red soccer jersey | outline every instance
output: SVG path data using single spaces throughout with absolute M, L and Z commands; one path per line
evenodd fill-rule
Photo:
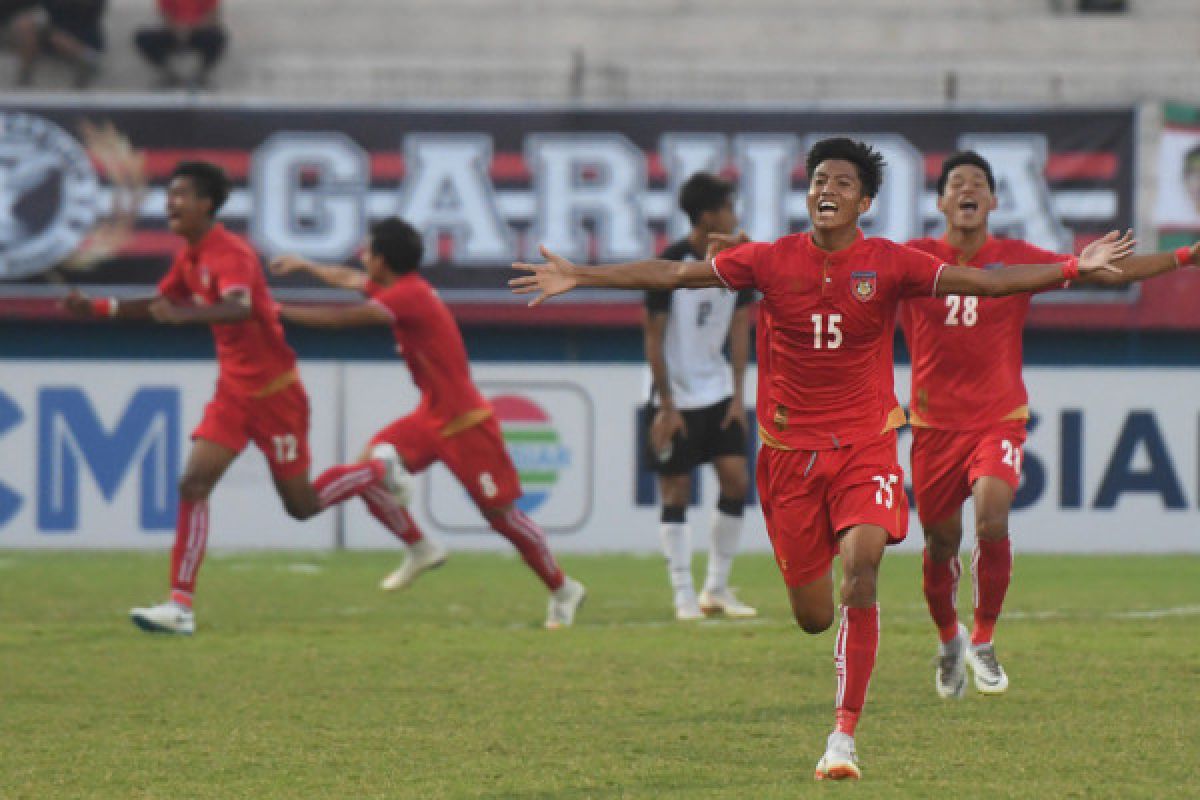
M 393 329 L 398 351 L 404 358 L 421 396 L 420 406 L 444 435 L 451 435 L 485 419 L 490 413 L 490 407 L 472 381 L 465 346 L 459 329 L 451 313 L 428 282 L 416 273 L 407 273 L 386 287 L 370 282 L 366 289 L 367 295 L 393 318 Z
M 756 288 L 764 295 L 758 337 L 759 386 L 757 410 L 764 441 L 773 446 L 806 450 L 831 449 L 864 441 L 896 425 L 891 415 L 896 406 L 890 371 L 891 344 L 898 301 L 904 297 L 933 295 L 943 261 L 882 238 L 865 239 L 861 232 L 852 246 L 833 253 L 819 249 L 808 234 L 791 235 L 770 243 L 747 243 L 718 254 L 712 265 L 720 280 L 732 289 Z
M 203 306 L 218 303 L 229 292 L 238 289 L 248 291 L 253 315 L 245 322 L 211 325 L 219 367 L 219 381 L 234 391 L 255 395 L 271 388 L 276 380 L 295 369 L 297 357 L 286 342 L 276 305 L 270 295 L 257 254 L 247 242 L 218 224 L 196 245 L 186 247 L 178 253 L 168 273 L 159 283 L 158 293 L 176 302 L 190 302 Z
M 1022 331 L 1031 301 L 1030 293 L 997 298 L 979 298 L 955 295 L 907 300 L 902 305 L 901 318 L 912 359 L 912 387 L 910 410 L 913 425 L 949 430 L 969 430 L 985 427 L 1003 419 L 1026 419 L 1028 397 L 1022 378 Z M 931 254 L 949 263 L 985 269 L 1006 265 L 1057 263 L 1067 258 L 1021 241 L 989 238 L 969 262 L 942 239 L 920 239 L 909 242 L 909 246 Z

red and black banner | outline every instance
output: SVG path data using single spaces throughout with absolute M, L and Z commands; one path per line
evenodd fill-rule
M 179 243 L 165 227 L 164 183 L 179 160 L 203 159 L 223 165 L 236 186 L 220 217 L 229 228 L 247 236 L 264 257 L 291 251 L 332 263 L 352 261 L 371 221 L 397 213 L 427 236 L 425 272 L 464 320 L 634 324 L 639 314 L 637 298 L 625 293 L 593 294 L 530 313 L 506 291 L 512 260 L 536 259 L 539 242 L 574 259 L 600 263 L 644 258 L 687 230 L 675 200 L 679 185 L 698 169 L 719 172 L 737 182 L 740 223 L 755 239 L 768 239 L 806 228 L 804 154 L 815 139 L 841 133 L 870 141 L 888 160 L 884 186 L 863 224 L 868 233 L 902 240 L 939 231 L 934 184 L 945 154 L 968 147 L 986 155 L 997 173 L 1000 208 L 992 215 L 993 229 L 1057 251 L 1075 250 L 1108 230 L 1133 225 L 1134 111 L 850 111 L 571 109 L 415 109 L 208 107 L 139 104 L 10 106 L 0 116 L 0 313 L 41 312 L 66 284 L 102 286 L 115 293 L 145 293 L 155 284 Z M 1054 294 L 1034 314 L 1041 323 L 1106 326 L 1139 297 L 1135 292 Z M 331 296 L 309 283 L 273 280 L 281 294 L 317 298 Z

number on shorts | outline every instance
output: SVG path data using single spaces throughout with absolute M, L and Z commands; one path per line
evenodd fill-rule
M 491 498 L 495 497 L 498 493 L 498 488 L 491 473 L 485 472 L 479 475 L 479 482 L 481 489 L 486 497 Z
M 297 456 L 297 437 L 293 434 L 285 434 L 281 435 L 274 435 L 272 438 L 274 444 L 275 450 L 276 461 L 280 463 L 288 463 L 296 460 Z
M 697 308 L 697 327 L 704 327 L 712 313 L 713 309 L 713 303 L 707 300 L 700 303 Z
M 1003 463 L 1013 468 L 1015 473 L 1020 474 L 1021 468 L 1022 453 L 1020 447 L 1013 444 L 1010 440 L 1004 439 L 1000 443 L 1004 453 L 1002 460 Z
M 893 474 L 889 474 L 885 477 L 880 475 L 873 476 L 873 479 L 878 482 L 879 486 L 875 496 L 875 501 L 877 505 L 881 505 L 888 509 L 893 507 L 895 500 L 895 496 L 893 486 L 899 482 L 899 477 Z
M 961 325 L 967 327 L 975 326 L 978 321 L 978 297 L 972 296 L 947 295 L 945 299 L 948 310 L 945 325 L 950 326 L 956 326 Z

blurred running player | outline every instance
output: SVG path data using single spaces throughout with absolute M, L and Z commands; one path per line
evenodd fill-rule
M 987 271 L 959 267 L 882 238 L 865 239 L 856 223 L 870 207 L 882 180 L 883 158 L 868 145 L 840 137 L 817 142 L 807 155 L 808 209 L 813 231 L 784 237 L 772 243 L 749 243 L 742 237 L 717 237 L 714 257 L 703 262 L 646 261 L 605 267 L 579 267 L 544 249 L 545 265 L 515 264 L 515 268 L 533 273 L 510 281 L 516 293 L 537 293 L 533 305 L 579 286 L 642 289 L 725 287 L 735 290 L 754 288 L 764 294 L 756 341 L 760 374 L 757 409 L 762 440 L 756 478 L 768 531 L 798 625 L 811 635 L 827 630 L 834 621 L 832 561 L 839 552 L 842 560 L 841 611 L 835 646 L 836 724 L 814 773 L 817 779 L 859 778 L 854 736 L 874 665 L 879 636 L 876 582 L 885 546 L 905 538 L 908 516 L 902 471 L 897 462 L 895 429 L 905 420 L 892 391 L 891 371 L 882 369 L 889 355 L 900 298 L 951 294 L 1000 296 L 1052 287 L 1087 270 L 1110 269 L 1109 262 L 1129 252 L 1133 242 L 1114 233 L 1086 248 L 1080 258 L 1053 265 L 1026 265 Z
M 644 338 L 651 382 L 648 438 L 650 462 L 658 478 L 662 506 L 660 535 L 673 593 L 676 618 L 682 621 L 701 619 L 707 614 L 723 613 L 731 617 L 756 617 L 757 610 L 739 600 L 727 583 L 740 539 L 748 480 L 746 456 L 747 433 L 743 386 L 749 347 L 749 311 L 754 291 L 733 292 L 722 287 L 697 290 L 647 292 Z M 692 226 L 689 234 L 668 246 L 659 257 L 675 261 L 704 260 L 709 233 L 732 234 L 738 225 L 733 208 L 733 185 L 717 176 L 701 172 L 690 177 L 680 189 L 680 203 Z M 718 478 L 719 496 L 713 518 L 706 577 L 702 592 L 697 598 L 692 575 L 692 539 L 686 516 L 691 490 L 691 472 L 705 462 L 711 462 Z M 728 340 L 731 362 L 726 360 L 723 349 Z
M 194 633 L 193 597 L 197 575 L 206 551 L 209 525 L 209 497 L 216 484 L 250 440 L 264 453 L 286 512 L 298 519 L 307 519 L 327 507 L 364 492 L 397 490 L 398 464 L 376 459 L 363 464 L 335 467 L 322 474 L 313 485 L 309 480 L 309 403 L 297 369 L 295 354 L 287 344 L 257 256 L 250 245 L 214 220 L 230 191 L 229 179 L 218 166 L 204 162 L 182 162 L 174 170 L 167 189 L 168 227 L 186 241 L 154 296 L 129 300 L 87 297 L 74 289 L 63 303 L 68 311 L 81 317 L 154 320 L 166 324 L 205 324 L 211 326 L 219 368 L 216 390 L 192 436 L 193 444 L 180 482 L 175 544 L 172 551 L 170 599 L 160 605 L 131 609 L 131 620 L 145 631 L 184 634 Z
M 1029 406 L 1022 375 L 1022 330 L 1030 305 L 1030 294 L 999 298 L 947 294 L 936 298 L 912 298 L 902 304 L 901 317 L 912 358 L 910 417 L 913 427 L 912 474 L 917 510 L 924 531 L 923 590 L 941 641 L 935 671 L 935 688 L 940 697 L 962 697 L 970 665 L 977 691 L 987 694 L 1004 693 L 1009 679 L 997 657 L 992 636 L 1010 581 L 1013 563 L 1007 518 L 1019 483 Z M 937 184 L 939 209 L 947 221 L 942 239 L 923 238 L 907 243 L 948 263 L 984 271 L 1007 264 L 1061 263 L 1067 258 L 1024 242 L 991 237 L 988 227 L 989 213 L 997 207 L 995 176 L 988 162 L 975 152 L 957 152 L 944 161 Z M 971 562 L 974 587 L 974 623 L 970 635 L 958 621 L 955 604 L 961 566 L 958 555 L 962 539 L 962 507 L 968 496 L 974 499 L 976 542 Z M 1101 273 L 1082 282 L 1120 283 L 1150 277 L 1193 260 L 1195 248 L 1183 252 L 1131 257 L 1120 261 L 1121 274 Z
M 518 474 L 509 456 L 492 409 L 472 382 L 465 346 L 453 316 L 418 270 L 424 252 L 421 235 L 402 219 L 393 217 L 374 224 L 360 258 L 366 271 L 350 267 L 320 265 L 297 256 L 282 256 L 271 261 L 274 273 L 306 272 L 331 285 L 364 293 L 369 300 L 350 306 L 304 307 L 284 305 L 280 313 L 288 321 L 305 325 L 335 328 L 368 325 L 389 325 L 422 398 L 416 410 L 375 434 L 364 456 L 391 460 L 397 452 L 409 486 L 414 475 L 439 460 L 459 479 L 493 529 L 509 540 L 550 592 L 545 627 L 569 627 L 586 593 L 582 584 L 564 575 L 548 547 L 544 532 L 514 504 L 522 496 Z M 405 509 L 382 492 L 369 492 L 363 497 L 375 517 L 408 546 L 407 559 L 380 584 L 385 591 L 405 588 L 421 573 L 446 561 L 446 549 L 426 537 Z

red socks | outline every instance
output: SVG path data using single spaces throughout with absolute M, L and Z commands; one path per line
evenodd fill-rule
M 944 562 L 932 561 L 927 548 L 923 552 L 923 589 L 930 614 L 938 630 L 941 642 L 946 643 L 952 640 L 957 634 L 958 619 L 956 609 L 956 599 L 959 577 L 961 573 L 961 563 L 957 555 Z
M 408 545 L 415 544 L 425 538 L 407 510 L 399 504 L 387 490 L 378 485 L 368 485 L 361 495 L 371 514 L 394 535 Z
M 504 515 L 488 514 L 487 519 L 492 528 L 509 540 L 520 553 L 525 562 L 539 577 L 549 590 L 556 590 L 564 584 L 564 575 L 550 551 L 543 531 L 527 516 L 514 506 Z
M 326 470 L 314 481 L 313 486 L 317 493 L 323 509 L 338 504 L 351 497 L 362 494 L 367 487 L 382 480 L 385 468 L 382 462 L 375 459 L 367 462 L 334 466 Z
M 993 541 L 981 540 L 977 542 L 972 561 L 975 602 L 974 628 L 971 637 L 972 644 L 991 643 L 995 626 L 1001 610 L 1011 578 L 1013 561 L 1010 538 Z
M 879 614 L 878 603 L 866 608 L 841 607 L 842 613 L 835 644 L 835 666 L 837 677 L 836 716 L 836 730 L 853 736 L 865 702 L 868 686 L 875 662 L 879 639 Z
M 207 499 L 194 502 L 180 498 L 177 514 L 176 536 L 171 556 L 171 600 L 191 609 L 197 574 L 205 554 L 208 534 L 209 519 Z

